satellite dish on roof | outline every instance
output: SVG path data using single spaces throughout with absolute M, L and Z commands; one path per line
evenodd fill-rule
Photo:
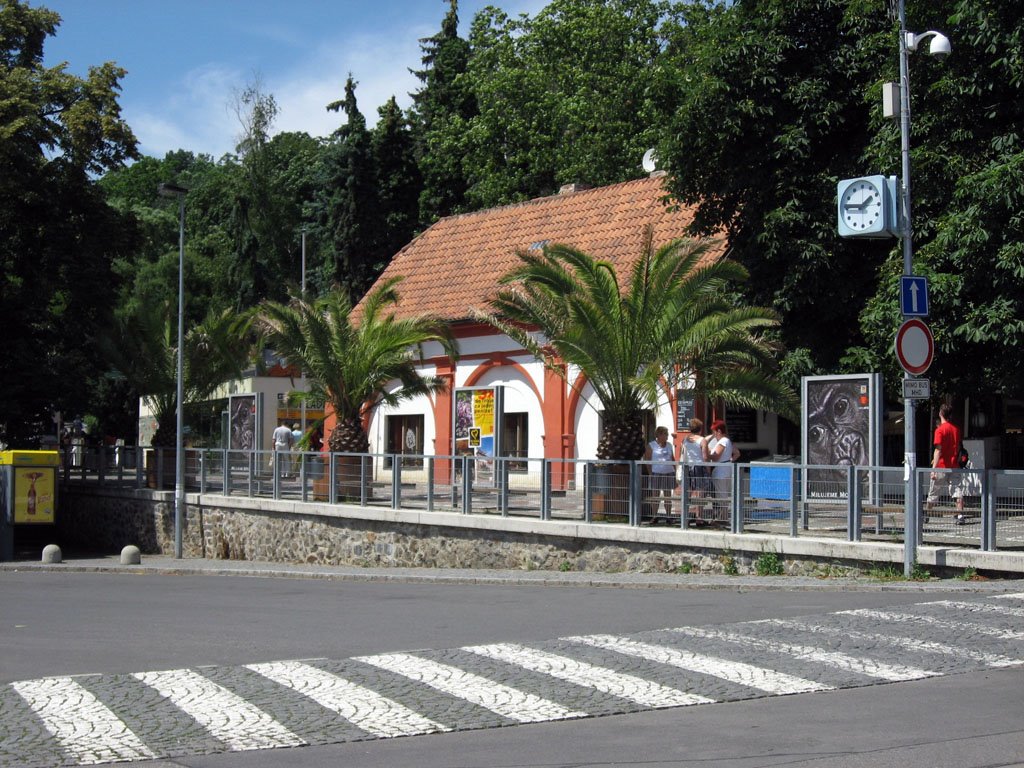
M 657 154 L 655 148 L 650 148 L 644 154 L 642 160 L 642 167 L 646 172 L 651 173 L 655 171 L 657 167 Z

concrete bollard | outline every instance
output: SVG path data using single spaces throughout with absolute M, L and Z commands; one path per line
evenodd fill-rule
M 45 546 L 42 552 L 42 563 L 51 564 L 57 564 L 62 563 L 62 553 L 60 547 L 54 544 L 50 544 Z
M 122 550 L 120 556 L 120 563 L 124 565 L 136 565 L 141 563 L 141 554 L 139 548 L 134 545 L 126 545 Z

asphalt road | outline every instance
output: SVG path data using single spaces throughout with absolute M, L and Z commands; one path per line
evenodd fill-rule
M 1024 765 L 1024 667 L 1024 599 L 1006 595 L 1015 585 L 975 592 L 932 585 L 925 589 L 785 589 L 757 589 L 738 579 L 692 589 L 430 583 L 379 583 L 322 579 L 0 570 L 0 766 L 95 764 L 116 757 L 156 766 L 544 766 L 943 766 Z M 62 717 L 79 706 L 92 731 L 54 737 Z M 104 735 L 100 712 L 113 712 L 133 737 Z M 212 721 L 234 707 L 252 722 L 225 727 Z M 373 714 L 395 705 L 385 727 Z

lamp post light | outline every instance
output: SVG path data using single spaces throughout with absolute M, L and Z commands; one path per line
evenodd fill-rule
M 182 525 L 184 514 L 184 459 L 183 436 L 183 347 L 184 325 L 183 317 L 184 301 L 184 282 L 183 275 L 184 253 L 184 220 L 186 188 L 170 183 L 159 183 L 157 192 L 163 197 L 177 197 L 179 204 L 179 254 L 178 277 L 178 306 L 176 384 L 176 432 L 175 497 L 174 512 L 175 558 L 182 558 Z
M 910 122 L 909 53 L 917 51 L 920 44 L 931 37 L 928 53 L 941 59 L 947 58 L 951 51 L 950 40 L 936 30 L 918 34 L 906 30 L 905 0 L 899 0 L 898 9 L 900 32 L 899 46 L 900 60 L 900 122 L 902 171 L 900 190 L 901 232 L 904 268 L 903 275 L 913 276 L 913 232 L 911 214 L 910 155 Z M 907 474 L 907 490 L 905 496 L 905 528 L 904 567 L 906 576 L 911 576 L 916 559 L 917 546 L 920 535 L 918 511 L 914 503 L 914 495 L 911 491 L 916 472 L 916 443 L 915 402 L 910 398 L 904 398 L 905 452 L 904 461 Z M 905 372 L 905 378 L 913 378 L 909 372 Z

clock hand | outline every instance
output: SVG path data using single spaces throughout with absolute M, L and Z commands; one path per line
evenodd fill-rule
M 861 209 L 866 207 L 872 203 L 874 195 L 872 195 L 867 198 L 859 203 L 851 203 L 846 206 L 849 208 L 854 208 Z

